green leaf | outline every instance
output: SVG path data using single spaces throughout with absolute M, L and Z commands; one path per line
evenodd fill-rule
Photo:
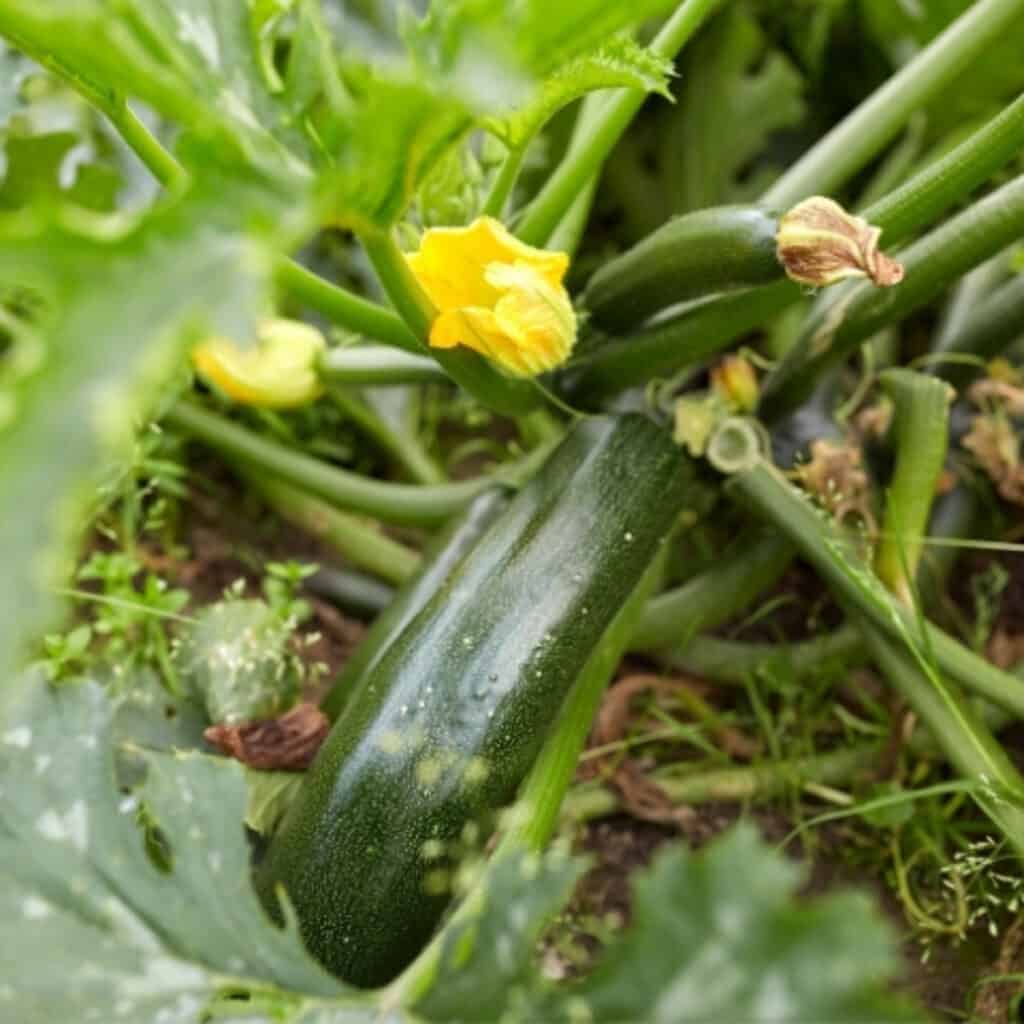
M 496 1021 L 511 1011 L 514 1019 L 544 1019 L 521 1014 L 529 992 L 539 984 L 534 965 L 536 943 L 545 924 L 566 904 L 583 869 L 584 862 L 556 851 L 541 857 L 526 853 L 507 856 L 487 867 L 485 888 L 476 894 L 482 901 L 475 914 L 467 915 L 446 931 L 438 966 L 429 991 L 414 1005 L 415 1013 L 431 1020 L 452 1024 L 467 1021 Z
M 911 1007 L 890 995 L 887 986 L 901 965 L 892 934 L 866 897 L 854 894 L 833 895 L 804 906 L 795 899 L 801 870 L 764 845 L 751 826 L 741 826 L 697 855 L 678 844 L 661 853 L 650 869 L 636 876 L 633 922 L 626 932 L 607 947 L 595 973 L 581 981 L 556 987 L 541 979 L 533 965 L 538 928 L 569 897 L 579 862 L 544 858 L 535 877 L 523 878 L 523 865 L 537 862 L 515 858 L 492 866 L 486 877 L 484 905 L 478 917 L 457 916 L 444 935 L 443 959 L 428 991 L 414 1007 L 417 1014 L 439 1022 L 511 1020 L 618 1022 L 627 1021 L 673 1024 L 689 1021 L 806 1022 L 912 1021 L 924 1019 Z
M 230 724 L 273 718 L 287 710 L 297 700 L 301 675 L 301 663 L 288 647 L 294 623 L 280 617 L 264 600 L 228 599 L 205 607 L 181 639 L 177 660 L 185 683 L 206 708 L 211 722 Z
M 524 146 L 558 110 L 591 91 L 619 87 L 659 93 L 669 99 L 668 81 L 672 71 L 671 62 L 655 55 L 629 37 L 620 35 L 588 52 L 572 58 L 553 70 L 520 108 L 505 116 L 488 119 L 485 125 L 512 149 Z
M 242 217 L 257 201 L 272 210 L 265 190 L 258 199 L 226 187 L 209 194 L 194 192 L 133 223 L 119 219 L 87 220 L 54 211 L 50 217 L 28 211 L 0 218 L 0 285 L 40 297 L 44 308 L 31 323 L 11 321 L 21 336 L 0 362 L 0 505 L 16 512 L 0 520 L 0 544 L 5 570 L 0 590 L 0 681 L 7 679 L 26 639 L 42 630 L 55 607 L 52 587 L 67 573 L 66 556 L 93 473 L 107 450 L 124 446 L 148 401 L 170 382 L 190 343 L 209 330 L 240 339 L 252 336 L 254 317 L 263 310 L 271 268 L 270 234 L 254 223 L 244 231 L 218 227 L 228 213 Z M 290 220 L 280 212 L 273 233 L 283 236 Z
M 605 45 L 612 37 L 674 7 L 672 0 L 522 0 L 512 5 L 505 0 L 434 0 L 427 16 L 418 23 L 406 25 L 405 40 L 423 65 L 434 67 L 461 81 L 467 90 L 466 99 L 471 101 L 474 87 L 481 88 L 485 68 L 493 83 L 499 81 L 507 103 L 509 82 L 501 79 L 502 73 L 521 76 L 523 86 L 528 87 L 528 78 L 545 76 L 572 59 Z M 473 52 L 490 51 L 488 65 Z M 496 67 L 493 58 L 504 58 Z M 489 92 L 497 87 L 491 83 Z
M 0 32 L 22 50 L 73 82 L 89 99 L 108 112 L 118 109 L 129 98 L 142 99 L 164 116 L 201 135 L 213 135 L 236 146 L 247 162 L 288 178 L 307 176 L 316 146 L 305 126 L 297 122 L 296 111 L 274 96 L 263 77 L 253 49 L 248 4 L 234 0 L 126 0 L 114 15 L 105 0 L 40 0 L 28 6 L 16 0 L 0 1 Z
M 194 1022 L 207 998 L 228 980 L 242 988 L 269 982 L 323 998 L 344 996 L 346 991 L 306 954 L 293 930 L 281 931 L 269 923 L 249 883 L 249 854 L 241 823 L 246 798 L 243 772 L 235 762 L 196 755 L 146 755 L 147 781 L 128 799 L 116 790 L 111 732 L 113 706 L 98 686 L 83 681 L 53 689 L 30 676 L 21 682 L 0 732 L 0 944 L 10 965 L 0 985 L 0 1016 L 25 1024 L 63 1021 Z M 170 852 L 171 872 L 157 868 L 148 855 L 135 817 L 140 801 L 157 824 Z
M 804 115 L 800 76 L 784 55 L 770 48 L 755 20 L 736 6 L 727 7 L 687 50 L 681 67 L 677 109 L 671 112 L 671 128 L 665 134 L 660 161 L 671 196 L 672 210 L 679 212 L 748 199 L 762 192 L 774 172 L 761 166 L 749 174 L 773 133 L 797 123 Z
M 855 894 L 836 894 L 803 907 L 794 902 L 800 871 L 766 849 L 750 826 L 740 826 L 699 856 L 677 846 L 660 856 L 636 884 L 633 923 L 623 937 L 609 947 L 594 974 L 565 993 L 593 1021 L 642 1020 L 651 1024 L 716 1021 L 815 1021 L 844 1022 L 920 1020 L 924 1017 L 891 996 L 885 988 L 899 962 L 893 937 L 866 897 Z
M 248 796 L 245 818 L 245 825 L 260 835 L 268 836 L 273 833 L 302 784 L 303 774 L 295 772 L 258 771 L 246 768 L 246 777 Z

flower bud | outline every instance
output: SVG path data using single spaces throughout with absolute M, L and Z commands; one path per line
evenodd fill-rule
M 711 383 L 714 390 L 733 410 L 745 413 L 753 412 L 756 408 L 759 396 L 758 381 L 753 367 L 749 361 L 741 356 L 731 355 L 725 357 L 711 372 Z

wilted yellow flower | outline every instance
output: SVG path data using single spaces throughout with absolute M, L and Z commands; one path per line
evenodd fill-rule
M 302 405 L 318 397 L 322 390 L 316 364 L 319 356 L 326 346 L 322 333 L 308 324 L 281 318 L 267 318 L 258 325 L 256 344 L 244 349 L 225 337 L 213 337 L 197 345 L 192 354 L 193 363 L 202 377 L 238 403 L 268 408 L 287 408 Z
M 406 256 L 411 270 L 439 313 L 430 330 L 430 345 L 441 349 L 464 345 L 489 358 L 512 375 L 534 376 L 564 363 L 576 340 L 576 316 L 562 282 L 569 262 L 567 254 L 536 249 L 519 241 L 497 220 L 482 216 L 465 228 L 430 228 L 423 236 L 419 250 Z

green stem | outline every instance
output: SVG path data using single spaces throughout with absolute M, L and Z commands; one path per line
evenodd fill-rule
M 860 215 L 883 230 L 885 244 L 889 246 L 908 237 L 923 226 L 933 223 L 967 194 L 1017 157 L 1024 145 L 1024 94 L 947 153 L 926 166 L 904 184 L 865 208 Z
M 532 381 L 505 377 L 476 353 L 460 346 L 452 349 L 434 349 L 430 352 L 452 379 L 486 406 L 499 413 L 513 416 L 522 414 L 543 403 L 543 394 Z M 383 287 L 399 314 L 422 345 L 427 346 L 436 311 L 414 276 L 404 256 L 390 233 L 367 233 L 360 238 Z
M 496 174 L 482 208 L 481 214 L 501 219 L 521 169 L 526 149 L 526 145 L 520 145 L 508 151 Z
M 932 42 L 817 143 L 773 185 L 763 197 L 765 204 L 784 209 L 812 194 L 833 192 L 862 168 L 892 140 L 909 117 L 955 81 L 967 66 L 984 55 L 985 51 L 1014 28 L 1024 14 L 1024 0 L 979 0 Z
M 787 279 L 770 285 L 695 303 L 676 316 L 631 335 L 611 339 L 591 354 L 573 361 L 559 377 L 559 387 L 569 399 L 592 408 L 604 399 L 653 378 L 669 376 L 681 368 L 699 363 L 730 345 L 733 341 L 775 316 L 800 297 L 800 288 Z
M 304 581 L 304 589 L 313 594 L 326 600 L 351 615 L 362 620 L 373 620 L 384 613 L 395 597 L 395 589 L 377 579 L 354 571 L 322 566 L 318 571 Z
M 1002 747 L 985 724 L 965 701 L 933 673 L 926 672 L 907 655 L 887 640 L 881 630 L 866 621 L 863 625 L 863 634 L 874 659 L 890 683 L 903 696 L 929 729 L 945 757 L 967 778 L 977 783 L 978 789 L 973 795 L 981 807 L 999 827 L 1019 855 L 1024 855 L 1024 780 Z
M 767 799 L 811 783 L 825 785 L 848 782 L 859 775 L 868 775 L 878 766 L 881 748 L 877 743 L 856 747 L 845 747 L 828 753 L 733 768 L 707 767 L 690 768 L 682 774 L 677 764 L 653 771 L 649 776 L 673 803 L 684 805 L 714 802 L 738 802 Z M 567 822 L 578 824 L 615 813 L 620 807 L 620 796 L 598 779 L 573 787 L 566 800 L 562 816 Z
M 296 301 L 323 315 L 333 323 L 357 334 L 413 353 L 422 354 L 424 349 L 402 319 L 394 312 L 337 286 L 292 260 L 281 258 L 275 269 L 275 276 L 278 287 Z
M 434 359 L 399 351 L 384 345 L 357 345 L 334 348 L 324 353 L 319 360 L 319 372 L 322 379 L 329 384 L 358 387 L 387 387 L 446 382 L 451 380 Z
M 1020 716 L 1024 716 L 1024 682 L 990 664 L 931 623 L 921 620 L 888 593 L 859 556 L 852 551 L 848 539 L 827 519 L 771 464 L 761 458 L 756 464 L 732 477 L 729 485 L 745 509 L 752 509 L 790 539 L 806 561 L 810 563 L 841 602 L 854 608 L 893 641 L 914 652 L 927 651 L 941 671 L 971 691 Z
M 662 658 L 670 667 L 721 682 L 743 685 L 752 678 L 768 673 L 797 681 L 813 675 L 829 664 L 851 667 L 866 660 L 863 641 L 858 630 L 849 625 L 843 625 L 835 631 L 810 640 L 790 644 L 746 643 L 724 640 L 711 636 L 696 636 L 688 643 L 664 654 Z
M 569 151 L 526 210 L 516 233 L 528 244 L 545 245 L 563 217 L 600 168 L 646 99 L 646 94 L 640 90 L 622 89 L 603 105 L 599 115 L 588 125 L 585 137 L 576 148 Z M 684 0 L 662 28 L 650 45 L 650 50 L 657 56 L 673 58 L 722 0 Z
M 364 520 L 341 511 L 309 495 L 303 491 L 243 467 L 242 475 L 267 504 L 283 518 L 324 541 L 353 566 L 394 584 L 401 584 L 415 572 L 420 562 L 420 555 L 385 535 Z
M 630 642 L 630 650 L 645 651 L 682 648 L 701 631 L 713 629 L 729 620 L 779 580 L 792 561 L 793 548 L 790 542 L 774 533 L 754 537 L 745 533 L 709 570 L 694 577 L 681 586 L 653 598 L 644 609 Z
M 1017 239 L 1024 231 L 1024 174 L 990 194 L 911 245 L 900 256 L 906 272 L 903 282 L 889 289 L 879 289 L 869 282 L 842 291 L 836 299 L 810 318 L 800 337 L 778 368 L 766 379 L 760 413 L 767 419 L 779 418 L 799 405 L 811 391 L 821 373 L 851 353 L 863 340 L 926 304 L 952 282 Z
M 414 483 L 430 485 L 443 483 L 446 478 L 440 467 L 423 448 L 414 436 L 397 432 L 386 422 L 362 399 L 349 391 L 332 387 L 328 392 L 330 399 L 346 417 L 356 425 L 358 429 L 373 441 L 385 452 L 393 457 L 406 471 Z
M 485 871 L 452 916 L 427 947 L 394 983 L 386 1000 L 387 1004 L 413 1005 L 431 985 L 449 935 L 478 913 L 486 894 L 488 873 L 503 859 L 525 851 L 541 852 L 558 825 L 562 803 L 575 775 L 577 764 L 608 683 L 622 655 L 644 603 L 660 581 L 663 570 L 666 545 L 603 635 L 574 684 L 545 744 L 520 790 L 516 814 L 508 816 L 511 823 L 502 835 Z
M 947 453 L 951 389 L 941 380 L 898 367 L 881 374 L 882 387 L 893 402 L 896 463 L 887 492 L 882 535 L 876 555 L 875 568 L 880 580 L 908 607 L 913 607 L 914 586 L 932 506 Z
M 438 526 L 466 505 L 476 494 L 499 481 L 498 476 L 506 476 L 510 467 L 503 467 L 505 472 L 468 481 L 427 486 L 381 482 L 341 469 L 262 437 L 187 401 L 179 401 L 165 417 L 164 422 L 170 428 L 200 440 L 231 459 L 236 459 L 251 470 L 270 474 L 342 509 L 372 516 L 387 522 L 419 526 Z M 542 451 L 528 456 L 515 469 L 524 472 L 533 468 L 546 453 Z
M 125 100 L 116 103 L 104 104 L 100 107 L 124 141 L 135 153 L 158 182 L 169 189 L 176 190 L 183 188 L 188 180 L 188 174 L 172 155 L 166 150 L 131 109 Z
M 1024 335 L 1024 274 L 1017 274 L 981 301 L 973 304 L 969 317 L 965 318 L 959 329 L 943 336 L 941 348 L 936 347 L 937 352 L 973 355 L 984 361 L 1000 354 L 1018 338 Z M 967 365 L 949 362 L 937 364 L 935 373 L 954 384 L 961 386 L 980 371 Z

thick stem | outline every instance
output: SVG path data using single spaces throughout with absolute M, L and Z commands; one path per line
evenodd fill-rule
M 858 630 L 849 625 L 843 625 L 835 631 L 810 640 L 789 644 L 747 643 L 724 640 L 711 636 L 696 636 L 688 643 L 661 656 L 669 667 L 722 682 L 743 685 L 752 678 L 768 673 L 797 681 L 813 675 L 829 664 L 851 666 L 862 664 L 868 657 Z
M 730 487 L 746 508 L 751 508 L 789 537 L 805 560 L 811 563 L 842 603 L 854 608 L 892 641 L 914 652 L 925 651 L 941 671 L 969 690 L 1020 716 L 1024 716 L 1024 682 L 990 664 L 932 624 L 921 620 L 888 593 L 859 556 L 852 551 L 848 539 L 769 463 L 763 461 L 731 478 Z
M 825 785 L 849 782 L 859 775 L 867 775 L 877 767 L 881 750 L 878 744 L 848 747 L 826 753 L 779 761 L 769 761 L 744 767 L 730 768 L 712 767 L 680 773 L 678 764 L 654 771 L 650 777 L 674 803 L 687 805 L 721 801 L 734 802 L 766 799 L 811 783 Z M 574 787 L 566 799 L 562 816 L 567 822 L 577 824 L 615 813 L 620 807 L 620 796 L 598 779 Z
M 1003 36 L 1024 16 L 1024 0 L 981 0 L 974 4 L 957 20 L 816 144 L 771 187 L 762 200 L 769 205 L 785 208 L 812 194 L 833 192 L 862 168 L 892 140 L 909 117 L 957 79 L 963 70 Z
M 520 238 L 532 245 L 545 245 L 562 218 L 598 171 L 645 100 L 646 94 L 639 90 L 622 89 L 601 108 L 600 114 L 587 128 L 585 137 L 576 149 L 571 149 L 527 208 L 517 230 Z M 719 4 L 722 0 L 684 0 L 662 28 L 650 45 L 651 52 L 666 58 L 674 57 L 682 47 Z
M 370 479 L 325 463 L 257 435 L 190 402 L 180 401 L 166 416 L 164 422 L 168 427 L 206 443 L 230 459 L 237 459 L 250 470 L 270 474 L 342 509 L 373 516 L 387 522 L 423 526 L 440 525 L 466 505 L 476 494 L 497 482 L 495 477 L 429 486 L 388 483 Z M 524 471 L 538 462 L 538 455 L 532 454 L 518 466 Z
M 499 219 L 503 217 L 508 200 L 512 192 L 524 159 L 526 148 L 525 143 L 508 151 L 498 170 L 481 210 L 481 214 Z
M 510 823 L 491 856 L 488 867 L 450 919 L 421 954 L 393 984 L 387 999 L 388 1004 L 413 1005 L 431 985 L 443 950 L 452 929 L 459 928 L 478 913 L 487 889 L 487 875 L 501 859 L 527 851 L 539 852 L 544 848 L 558 824 L 562 802 L 575 775 L 577 763 L 608 683 L 623 653 L 644 603 L 660 581 L 664 564 L 664 552 L 656 558 L 643 578 L 603 635 L 574 684 L 547 741 L 521 788 L 515 814 L 508 815 Z
M 513 416 L 520 415 L 542 404 L 543 393 L 532 381 L 506 378 L 476 353 L 465 348 L 458 347 L 453 349 L 435 349 L 430 352 L 452 379 L 486 406 L 500 413 Z M 406 260 L 389 232 L 361 235 L 361 241 L 386 293 L 409 328 L 423 346 L 427 346 L 436 311 L 410 269 Z
M 443 483 L 446 478 L 440 467 L 423 448 L 414 436 L 397 432 L 379 416 L 360 397 L 342 389 L 334 388 L 329 390 L 330 398 L 343 414 L 356 425 L 358 429 L 373 441 L 385 452 L 393 457 L 406 471 L 413 482 L 430 485 Z
M 630 642 L 630 650 L 653 651 L 674 648 L 685 649 L 688 642 L 701 631 L 713 629 L 732 618 L 778 581 L 791 563 L 794 551 L 790 542 L 774 533 L 758 536 L 745 534 L 707 571 L 696 576 L 681 586 L 653 598 L 644 609 Z
M 321 356 L 318 367 L 321 378 L 328 384 L 359 387 L 389 387 L 416 384 L 448 382 L 450 378 L 433 358 L 404 353 L 383 345 L 356 345 L 330 349 Z
M 982 362 L 1002 353 L 1015 341 L 1024 335 L 1024 274 L 1016 274 L 1007 282 L 979 302 L 975 302 L 958 329 L 944 336 L 942 348 L 936 347 L 936 352 L 976 356 Z M 962 385 L 978 373 L 980 369 L 958 362 L 937 363 L 934 369 L 936 374 L 956 385 Z
M 395 589 L 375 578 L 350 570 L 323 567 L 303 582 L 304 589 L 336 606 L 345 612 L 361 620 L 373 620 L 383 614 L 395 597 Z
M 370 339 L 414 353 L 422 354 L 424 349 L 400 317 L 394 312 L 350 292 L 328 281 L 292 260 L 282 258 L 276 266 L 275 275 L 278 287 L 297 302 L 314 310 L 339 326 Z
M 1019 855 L 1024 855 L 1024 780 L 999 743 L 970 706 L 935 674 L 923 671 L 921 666 L 886 639 L 882 631 L 870 623 L 863 622 L 863 634 L 874 659 L 892 686 L 898 690 L 928 727 L 944 755 L 964 776 L 977 784 L 978 789 L 973 794 L 978 803 L 1001 830 Z
M 420 562 L 420 557 L 416 552 L 393 540 L 365 521 L 341 511 L 293 487 L 243 467 L 242 475 L 271 508 L 285 519 L 326 542 L 354 567 L 365 570 L 391 583 L 401 584 L 415 572 Z
M 881 374 L 882 386 L 893 402 L 896 462 L 887 493 L 882 535 L 876 555 L 875 569 L 880 579 L 908 608 L 913 606 L 915 581 L 931 510 L 947 453 L 951 389 L 941 380 L 898 367 Z
M 990 194 L 910 246 L 900 257 L 906 273 L 901 284 L 882 290 L 869 283 L 845 290 L 808 322 L 800 338 L 777 369 L 765 380 L 761 412 L 767 419 L 775 419 L 799 405 L 811 391 L 821 373 L 851 353 L 861 342 L 927 303 L 952 282 L 1017 239 L 1024 231 L 1024 174 Z
M 883 228 L 885 245 L 890 246 L 910 236 L 921 227 L 932 223 L 978 185 L 990 179 L 994 173 L 1011 162 L 1024 147 L 1024 94 L 943 156 L 929 164 L 902 185 L 867 207 L 861 215 L 870 222 Z

